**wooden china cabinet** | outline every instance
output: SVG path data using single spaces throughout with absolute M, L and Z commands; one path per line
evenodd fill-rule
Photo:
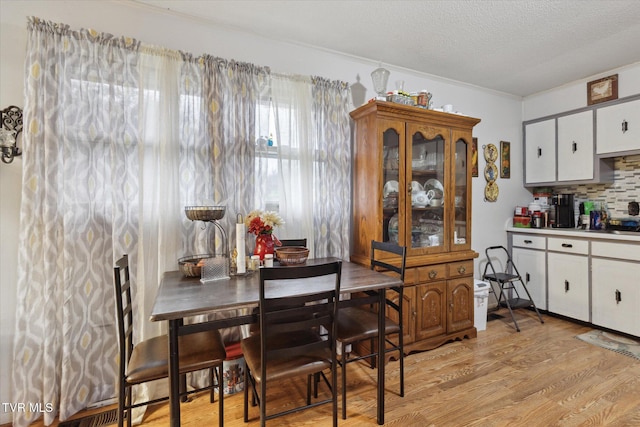
M 371 240 L 391 241 L 407 247 L 407 267 L 404 292 L 404 305 L 405 353 L 431 349 L 453 340 L 475 337 L 473 261 L 478 255 L 471 247 L 471 184 L 472 128 L 481 120 L 465 116 L 440 112 L 388 102 L 377 101 L 369 103 L 351 112 L 355 125 L 353 236 L 351 251 L 351 261 L 369 266 Z

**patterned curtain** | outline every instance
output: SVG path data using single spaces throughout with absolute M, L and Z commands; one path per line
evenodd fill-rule
M 351 155 L 349 118 L 350 92 L 346 82 L 332 81 L 318 77 L 312 77 L 312 124 L 316 157 L 313 180 L 314 186 L 313 215 L 314 229 L 315 255 L 320 257 L 327 256 L 335 256 L 348 259 L 350 251 L 349 243 L 351 211 Z
M 271 76 L 270 93 L 273 122 L 270 127 L 275 129 L 275 151 L 277 155 L 277 165 L 273 164 L 268 155 L 270 147 L 261 147 L 257 156 L 260 162 L 256 186 L 259 206 L 267 203 L 266 195 L 275 188 L 278 193 L 276 198 L 279 210 L 285 221 L 281 238 L 307 238 L 311 256 L 316 257 L 333 256 L 348 259 L 351 203 L 351 158 L 349 117 L 348 112 L 350 95 L 347 83 L 314 77 L 276 74 Z
M 131 252 L 133 263 L 137 262 L 136 245 L 139 239 L 139 227 L 137 214 L 139 183 L 136 164 L 138 160 L 137 52 L 139 45 L 136 41 L 88 31 L 70 31 L 68 26 L 44 22 L 33 18 L 28 21 L 28 40 L 25 85 L 26 89 L 21 222 L 18 268 L 16 336 L 14 350 L 14 401 L 51 403 L 63 420 L 90 404 L 114 396 L 118 352 L 115 327 L 112 268 L 115 256 Z M 14 415 L 14 427 L 25 426 L 43 414 L 17 411 Z M 44 412 L 44 422 L 50 425 L 57 412 Z
M 212 251 L 211 227 L 189 221 L 184 214 L 184 206 L 211 202 L 229 207 L 224 226 L 235 222 L 235 211 L 249 211 L 253 179 L 252 139 L 255 89 L 264 84 L 269 70 L 212 58 L 193 58 L 188 54 L 146 46 L 134 40 L 84 30 L 72 31 L 67 26 L 30 18 L 28 25 L 29 34 L 26 82 L 23 183 L 14 374 L 14 401 L 52 403 L 55 412 L 14 414 L 14 426 L 25 426 L 42 415 L 48 426 L 57 414 L 63 420 L 93 403 L 116 396 L 117 341 L 115 327 L 112 266 L 117 258 L 128 252 L 137 310 L 136 341 L 157 335 L 165 325 L 147 321 L 161 273 L 177 269 L 177 259 L 185 255 Z M 237 176 L 244 177 L 241 188 L 235 188 Z
M 350 166 L 348 90 L 344 83 L 304 77 L 283 78 L 279 83 L 281 90 L 272 95 L 272 77 L 269 68 L 207 56 L 200 57 L 146 45 L 136 40 L 29 18 L 25 80 L 26 87 L 22 195 L 13 380 L 13 402 L 40 402 L 53 405 L 55 411 L 42 413 L 15 412 L 13 426 L 23 427 L 43 415 L 45 426 L 52 423 L 57 414 L 62 421 L 87 406 L 116 396 L 118 347 L 115 326 L 112 266 L 125 253 L 129 254 L 136 309 L 135 340 L 145 339 L 163 333 L 164 325 L 147 321 L 162 272 L 177 269 L 178 257 L 227 249 L 210 224 L 189 221 L 184 214 L 184 206 L 214 204 L 227 207 L 222 227 L 229 231 L 227 245 L 234 245 L 236 213 L 248 214 L 264 196 L 266 179 L 255 141 L 275 127 L 261 106 L 280 105 L 294 106 L 297 150 L 303 160 L 292 175 L 282 176 L 287 200 L 306 200 L 288 222 L 306 224 L 299 232 L 316 246 L 315 256 L 348 257 L 348 227 L 350 215 Z M 301 188 L 290 184 L 296 180 L 304 183 Z M 193 376 L 192 381 L 200 383 L 203 377 Z

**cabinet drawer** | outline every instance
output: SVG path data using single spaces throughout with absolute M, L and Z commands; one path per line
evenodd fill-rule
M 413 269 L 414 273 L 413 279 L 413 283 L 423 283 L 446 279 L 446 269 L 444 264 L 436 264 L 434 265 L 424 266 Z M 405 279 L 407 276 L 405 273 Z
M 512 237 L 512 245 L 515 247 L 521 247 L 535 249 L 546 249 L 546 238 L 542 236 L 523 235 L 515 234 Z
M 585 240 L 581 240 L 566 238 L 553 238 L 549 237 L 548 240 L 548 251 L 557 251 L 567 253 L 579 254 L 588 255 L 588 250 L 589 242 Z
M 473 275 L 473 261 L 469 260 L 470 261 L 464 261 L 453 263 L 447 264 L 447 278 L 452 278 Z
M 636 261 L 640 261 L 640 245 L 638 244 L 615 243 L 611 242 L 602 242 L 594 241 L 592 244 L 592 256 L 612 258 Z

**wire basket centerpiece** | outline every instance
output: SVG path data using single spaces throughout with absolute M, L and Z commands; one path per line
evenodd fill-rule
M 227 236 L 225 231 L 218 221 L 224 217 L 227 208 L 223 206 L 185 206 L 185 213 L 186 217 L 193 221 L 200 221 L 209 222 L 214 225 L 214 235 L 213 254 L 200 260 L 201 262 L 193 268 L 186 266 L 187 272 L 183 271 L 183 275 L 188 273 L 195 274 L 196 270 L 200 269 L 201 282 L 205 283 L 211 281 L 229 278 L 230 260 L 228 251 Z M 219 255 L 216 252 L 215 238 L 216 230 L 221 234 L 223 253 Z
M 185 209 L 185 213 L 188 219 L 195 221 L 216 221 L 222 219 L 224 216 L 226 211 L 226 207 L 222 206 L 186 206 Z

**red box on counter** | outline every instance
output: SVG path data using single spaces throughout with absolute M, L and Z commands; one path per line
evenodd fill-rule
M 513 222 L 513 226 L 519 228 L 530 228 L 531 226 L 531 218 L 528 216 L 518 215 L 514 215 Z

